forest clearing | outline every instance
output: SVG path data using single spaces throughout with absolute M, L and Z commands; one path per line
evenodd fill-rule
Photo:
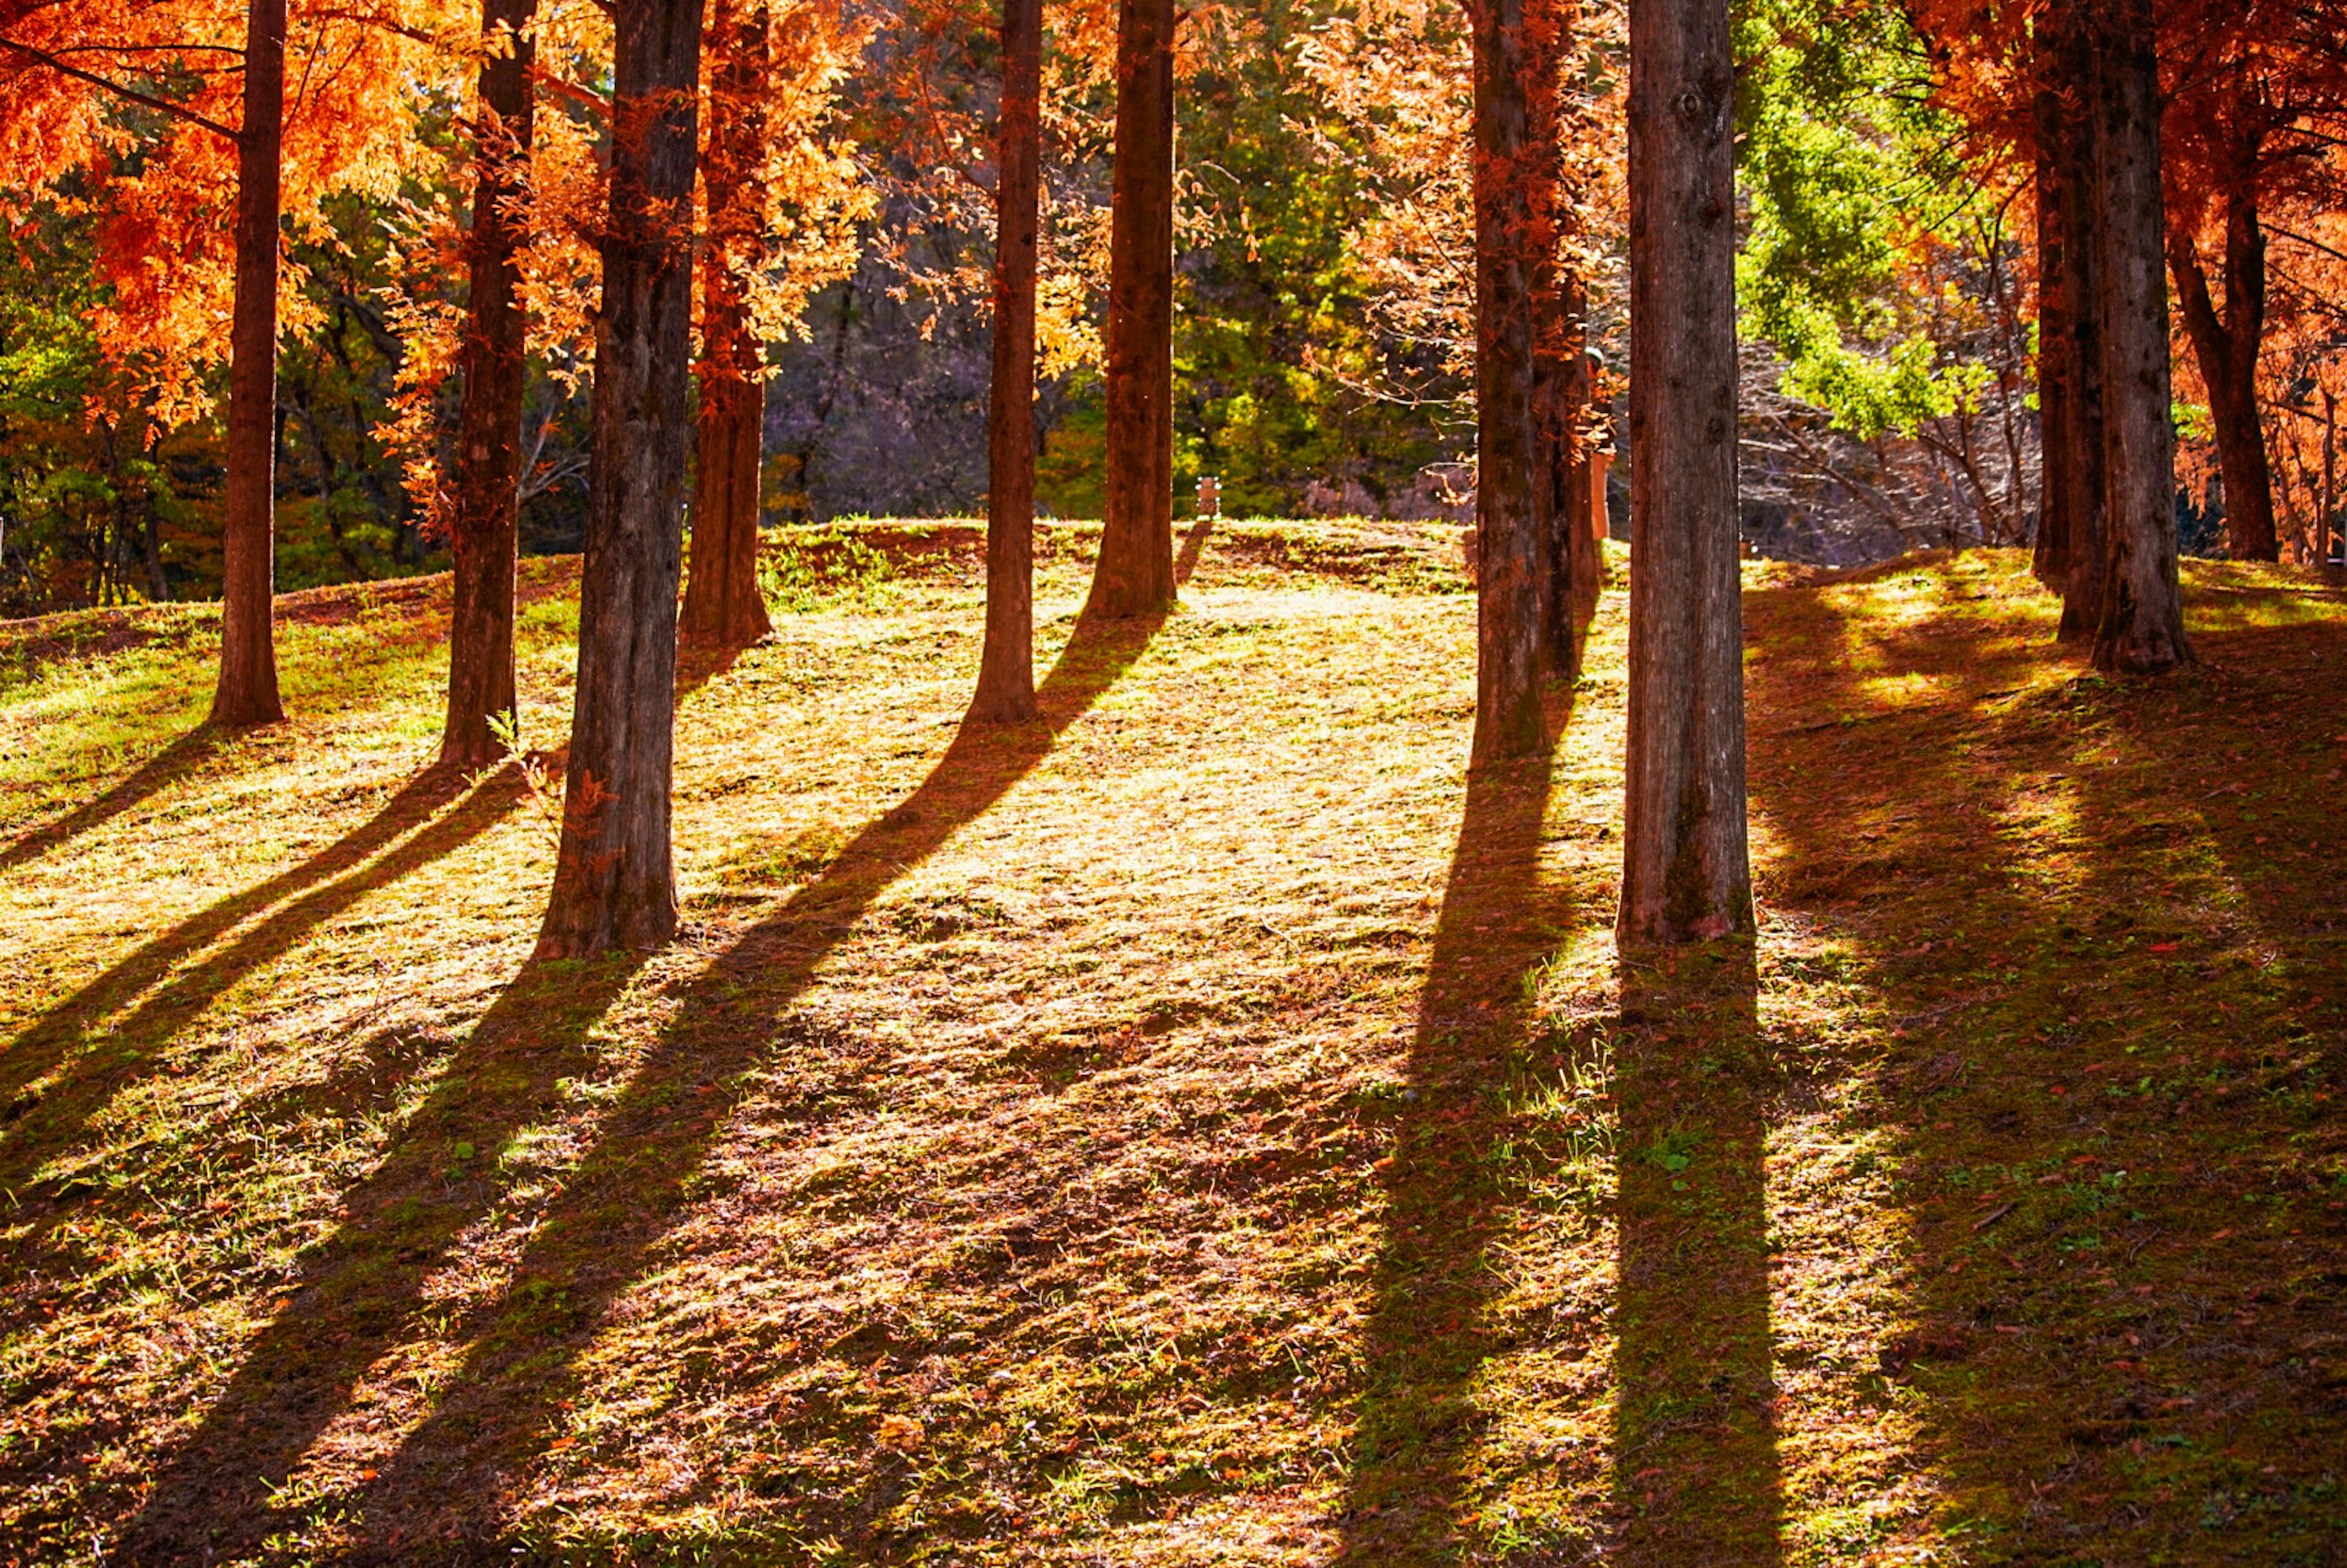
M 2347 669 L 2340 588 L 2301 568 L 2186 562 L 2195 665 L 2150 682 L 2106 678 L 2046 644 L 2057 607 L 2012 549 L 1931 554 L 1855 573 L 1746 564 L 1757 935 L 1616 959 L 1624 678 L 1621 548 L 1551 753 L 1467 771 L 1476 605 L 1444 525 L 1195 523 L 1183 534 L 1181 606 L 1158 620 L 1077 621 L 1096 528 L 1038 528 L 1039 720 L 961 726 L 979 654 L 982 530 L 951 523 L 842 525 L 770 562 L 774 635 L 680 675 L 675 789 L 682 934 L 663 950 L 528 964 L 555 860 L 557 764 L 436 768 L 447 579 L 317 589 L 280 605 L 288 723 L 240 733 L 201 728 L 216 609 L 161 604 L 0 626 L 0 1560 L 1286 1563 L 2332 1563 L 2347 1553 L 2347 1145 L 2336 1112 L 2347 918 L 2336 816 Z M 518 659 L 527 734 L 560 734 L 578 631 L 574 559 L 524 563 Z

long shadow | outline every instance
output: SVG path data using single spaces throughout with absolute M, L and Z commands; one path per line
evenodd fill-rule
M 2307 1136 L 2326 1120 L 2320 1094 L 2347 1002 L 2335 949 L 2342 859 L 2324 784 L 2255 767 L 2244 784 L 2231 763 L 2284 744 L 2321 754 L 2347 692 L 2347 641 L 2336 625 L 2211 630 L 2196 603 L 2195 639 L 2219 667 L 2154 682 L 2042 682 L 2046 656 L 2011 624 L 1968 628 L 1948 612 L 1907 624 L 1860 622 L 1850 609 L 1798 594 L 1760 607 L 1753 690 L 1760 707 L 1819 716 L 1756 740 L 1754 790 L 1782 842 L 1771 901 L 1847 938 L 1895 1032 L 1875 1043 L 1845 1102 L 1890 1132 L 1914 1256 L 1901 1263 L 1910 1320 L 1827 1398 L 1901 1413 L 1923 1436 L 1903 1464 L 1932 1474 L 1951 1501 L 1940 1524 L 2015 1561 L 2142 1561 L 2203 1549 L 2219 1529 L 2234 1561 L 2331 1562 L 2347 1539 L 2317 1505 L 2347 1419 L 2313 1344 L 2347 1311 L 2347 1226 L 2301 1174 Z M 1878 654 L 1889 676 L 1930 676 L 1934 694 L 1901 711 L 1853 657 L 1820 659 L 1808 678 L 1780 652 L 1833 643 Z
M 1539 870 L 1554 758 L 1542 755 L 1470 772 L 1460 833 L 1440 909 L 1411 1049 L 1406 1101 L 1386 1184 L 1386 1236 L 1375 1267 L 1348 1499 L 1341 1518 L 1339 1563 L 1374 1565 L 1495 1560 L 1479 1518 L 1473 1469 L 1497 1415 L 1476 1398 L 1480 1368 L 1509 1348 L 1510 1330 L 1487 1310 L 1494 1276 L 1485 1254 L 1499 1235 L 1509 1200 L 1490 1154 L 1512 1132 L 1509 1109 L 1493 1092 L 1536 1029 L 1523 980 L 1560 942 L 1573 919 L 1574 890 L 1543 886 Z
M 1679 952 L 1624 956 L 1620 1013 L 1614 1035 L 1618 1177 L 1614 1506 L 1616 1550 L 1610 1560 L 1635 1564 L 1772 1564 L 1780 1561 L 1781 1491 L 1777 1448 L 1765 1163 L 1768 1110 L 1777 1074 L 1757 1022 L 1757 975 L 1751 945 L 1734 941 Z
M 572 1365 L 686 1205 L 684 1194 L 744 1090 L 742 1080 L 795 1036 L 786 1009 L 877 895 L 989 808 L 1048 754 L 1058 736 L 1139 658 L 1161 620 L 1081 621 L 1038 692 L 1042 717 L 1031 724 L 964 727 L 922 785 L 865 828 L 827 866 L 684 988 L 672 1016 L 601 1122 L 598 1140 L 535 1225 L 518 1264 L 429 1418 L 385 1460 L 364 1496 L 377 1500 L 354 1559 L 401 1561 L 425 1538 L 445 1556 L 485 1550 L 498 1534 L 493 1477 L 524 1469 L 544 1448 L 556 1410 L 576 1386 Z M 550 1042 L 522 1035 L 538 1003 L 562 997 L 561 977 L 535 971 L 501 999 L 451 1066 L 448 1086 L 348 1203 L 349 1217 L 304 1265 L 309 1280 L 258 1342 L 161 1476 L 124 1542 L 138 1561 L 244 1552 L 293 1517 L 271 1498 L 416 1309 L 426 1276 L 451 1258 L 459 1233 L 497 1198 L 486 1175 L 438 1185 L 436 1207 L 425 1201 L 457 1144 L 470 1144 L 480 1165 L 552 1103 L 558 1081 L 591 1059 L 580 1040 L 634 967 L 614 963 L 586 972 L 587 993 L 570 1005 L 579 1025 Z M 821 1113 L 818 1095 L 797 1109 L 802 1121 Z
M 174 1028 L 240 979 L 287 952 L 302 937 L 364 896 L 456 849 L 488 828 L 518 803 L 523 791 L 508 769 L 481 783 L 466 804 L 434 821 L 436 814 L 464 792 L 466 781 L 452 772 L 434 768 L 412 779 L 372 818 L 311 858 L 259 886 L 220 901 L 137 949 L 48 1011 L 0 1052 L 0 1184 L 16 1181 L 29 1149 L 56 1148 L 108 1094 L 162 1066 L 160 1029 Z M 174 969 L 253 915 L 292 898 L 215 957 L 163 983 Z M 32 1096 L 27 1090 L 78 1052 L 68 1078 Z M 421 824 L 429 825 L 377 861 L 370 858 Z M 109 1024 L 117 1012 L 136 1003 L 136 1012 Z
M 216 752 L 220 733 L 206 725 L 179 737 L 102 794 L 52 822 L 24 833 L 0 849 L 0 874 L 47 854 L 141 804 L 196 767 Z

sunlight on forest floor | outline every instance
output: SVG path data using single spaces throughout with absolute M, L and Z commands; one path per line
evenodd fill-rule
M 1755 565 L 1747 599 L 1760 940 L 1618 973 L 1610 934 L 1621 806 L 1622 583 L 1608 590 L 1553 760 L 1467 774 L 1475 619 L 1450 531 L 1411 525 L 1218 524 L 1164 624 L 1075 628 L 1091 537 L 1054 527 L 1040 541 L 1042 723 L 957 737 L 981 630 L 974 529 L 858 525 L 890 566 L 779 579 L 805 608 L 730 664 L 687 660 L 675 808 L 686 935 L 661 954 L 524 972 L 552 864 L 552 812 L 510 767 L 472 781 L 435 774 L 446 579 L 292 595 L 281 630 L 290 724 L 225 741 L 200 732 L 216 611 L 172 607 L 0 627 L 0 1560 L 511 1560 L 989 1563 L 2327 1562 L 2347 1552 L 2347 1139 L 2341 1127 L 2347 634 L 2338 591 L 2290 569 L 2190 564 L 2188 597 L 2206 667 L 2147 685 L 2108 682 L 2047 642 L 2055 610 L 2009 551 L 1840 577 Z M 553 746 L 568 713 L 575 561 L 525 568 L 525 743 Z

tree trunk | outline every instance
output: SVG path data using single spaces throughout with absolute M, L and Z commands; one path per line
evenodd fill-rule
M 2041 97 L 2041 244 L 2048 248 L 2041 280 L 2041 390 L 2052 385 L 2058 411 L 2043 425 L 2042 507 L 2056 534 L 2038 549 L 2035 563 L 2040 579 L 2064 595 L 2056 639 L 2066 641 L 2090 636 L 2099 621 L 2106 571 L 2106 409 L 2096 160 L 2098 118 L 2093 106 L 2098 58 L 2078 0 L 2054 0 L 2042 40 L 2049 79 L 2063 90 Z
M 1543 449 L 1535 391 L 1534 282 L 1545 215 L 1536 210 L 1542 188 L 1534 138 L 1525 0 L 1474 0 L 1470 9 L 1474 59 L 1473 146 L 1476 265 L 1478 682 L 1471 757 L 1476 765 L 1536 753 L 1547 744 L 1541 684 L 1547 662 L 1545 517 L 1538 464 Z
M 455 557 L 447 705 L 440 757 L 444 764 L 477 767 L 497 761 L 505 748 L 491 723 L 517 723 L 514 637 L 521 426 L 525 387 L 526 315 L 518 298 L 519 273 L 514 257 L 521 237 L 515 205 L 527 199 L 534 130 L 531 26 L 536 0 L 483 0 L 483 38 L 507 40 L 484 60 L 479 81 L 479 123 L 475 131 L 476 192 L 469 250 L 468 323 L 461 354 L 465 400 L 459 418 L 451 536 Z
M 692 197 L 701 31 L 700 0 L 646 0 L 617 8 L 610 210 L 603 244 L 591 443 L 593 471 L 580 591 L 579 655 L 561 836 L 551 897 L 536 953 L 539 958 L 582 957 L 613 947 L 654 947 L 674 934 L 677 908 L 670 831 L 677 603 L 689 422 L 687 384 L 691 336 Z
M 1747 821 L 1736 453 L 1737 413 L 1732 118 L 1733 79 L 1727 0 L 1631 0 L 1630 38 L 1631 464 L 1635 523 L 1632 532 L 1624 865 L 1616 936 L 1623 944 L 1677 942 L 1753 929 Z
M 2032 569 L 2040 585 L 2058 590 L 2068 576 L 2075 513 L 2069 466 L 2076 369 L 2072 303 L 2068 296 L 2065 225 L 2072 200 L 2062 150 L 2064 110 L 2049 61 L 2041 61 L 2041 74 L 2048 79 L 2034 95 L 2033 108 L 2037 144 L 2034 170 L 2038 285 L 2037 381 L 2041 460 L 2038 524 L 2034 542 Z
M 1116 116 L 1112 181 L 1110 299 L 1104 347 L 1106 384 L 1105 517 L 1102 544 L 1086 609 L 1087 614 L 1121 618 L 1155 613 L 1171 606 L 1175 597 L 1172 526 L 1172 357 L 1174 6 L 1172 0 L 1120 0 Z
M 1543 664 L 1548 673 L 1570 680 L 1579 670 L 1581 633 L 1594 612 L 1602 564 L 1589 524 L 1587 425 L 1592 383 L 1586 354 L 1586 290 L 1576 266 L 1559 252 L 1579 231 L 1579 196 L 1565 176 L 1562 112 L 1562 67 L 1573 38 L 1556 0 L 1526 0 L 1528 112 L 1535 241 L 1532 276 L 1536 500 L 1542 557 Z
M 273 644 L 273 507 L 277 320 L 286 0 L 250 0 L 235 231 L 235 279 L 231 335 L 231 367 L 226 466 L 221 665 L 210 719 L 215 723 L 237 727 L 282 720 Z
M 989 396 L 986 631 L 979 674 L 969 717 L 979 722 L 1024 722 L 1037 716 L 1032 665 L 1032 539 L 1035 470 L 1035 313 L 1040 207 L 1040 65 L 1042 23 L 1041 0 L 1003 0 L 1001 32 L 1004 69 L 998 128 L 992 374 Z
M 712 0 L 711 13 L 717 46 L 726 51 L 712 82 L 703 179 L 711 229 L 702 261 L 703 354 L 700 365 L 700 408 L 692 513 L 691 566 L 681 620 L 685 638 L 723 646 L 745 646 L 770 633 L 771 624 L 756 577 L 765 374 L 764 351 L 753 327 L 745 279 L 764 243 L 763 167 L 766 151 L 764 96 L 768 89 L 769 11 L 763 0 Z
M 2160 143 L 2161 109 L 2149 0 L 2097 0 L 2096 17 L 2103 65 L 2096 97 L 2102 121 L 2097 160 L 2104 320 L 2106 557 L 2100 619 L 2096 627 L 2092 658 L 2096 669 L 2149 675 L 2189 661 L 2194 657 L 2182 623 L 2178 575 Z
M 2181 313 L 2208 391 L 2222 481 L 2229 553 L 2236 559 L 2274 561 L 2280 558 L 2272 482 L 2257 395 L 2257 371 L 2267 313 L 2266 241 L 2258 220 L 2253 189 L 2235 189 L 2228 200 L 2224 305 L 2221 316 L 2212 299 L 2197 245 L 2188 234 L 2172 233 L 2167 247 Z

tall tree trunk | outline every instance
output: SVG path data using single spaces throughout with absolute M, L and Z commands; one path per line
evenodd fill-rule
M 476 187 L 469 251 L 468 323 L 461 355 L 465 399 L 459 418 L 451 536 L 455 557 L 447 705 L 440 754 L 443 764 L 478 766 L 496 761 L 504 748 L 491 723 L 518 721 L 514 640 L 521 426 L 525 388 L 526 315 L 518 297 L 519 272 L 514 258 L 521 237 L 515 206 L 527 198 L 534 129 L 531 26 L 536 0 L 483 0 L 482 30 L 492 49 L 482 64 L 475 155 Z
M 1104 347 L 1106 384 L 1105 517 L 1102 544 L 1086 609 L 1089 614 L 1118 618 L 1148 614 L 1169 608 L 1175 597 L 1172 530 L 1172 357 L 1174 6 L 1172 0 L 1120 0 L 1116 120 L 1112 179 L 1110 299 Z
M 2098 57 L 2080 0 L 2052 0 L 2042 22 L 2043 68 L 2053 87 L 2040 97 L 2041 385 L 2044 402 L 2042 507 L 2051 537 L 2042 534 L 2034 563 L 2040 579 L 2064 595 L 2056 638 L 2065 641 L 2090 637 L 2099 621 L 2106 573 L 2106 428 L 2099 219 L 2095 210 L 2098 115 L 2094 105 Z
M 2058 590 L 2068 576 L 2075 513 L 2069 468 L 2076 369 L 2072 302 L 2068 296 L 2064 223 L 2072 200 L 2063 153 L 2064 111 L 2055 75 L 2041 39 L 2041 84 L 2034 97 L 2033 116 L 2037 141 L 2034 169 L 2038 284 L 2037 386 L 2041 454 L 2038 522 L 2033 548 L 2032 573 L 2044 587 Z
M 1579 236 L 1579 194 L 1565 175 L 1562 69 L 1573 40 L 1569 23 L 1558 0 L 1525 0 L 1528 113 L 1534 230 L 1532 281 L 1536 500 L 1542 557 L 1543 661 L 1548 673 L 1570 678 L 1579 671 L 1580 634 L 1594 611 L 1601 562 L 1588 518 L 1587 425 L 1592 383 L 1586 354 L 1586 289 L 1574 261 L 1560 255 L 1563 244 Z
M 1525 0 L 1473 0 L 1469 11 L 1474 56 L 1473 152 L 1476 265 L 1478 682 L 1472 759 L 1477 765 L 1537 753 L 1547 743 L 1541 688 L 1547 663 L 1545 514 L 1538 464 L 1543 450 L 1536 397 L 1534 292 L 1545 215 L 1538 210 L 1543 187 L 1535 141 Z
M 1747 825 L 1737 500 L 1732 114 L 1733 81 L 1727 0 L 1631 0 L 1629 121 L 1632 357 L 1630 430 L 1633 497 L 1624 866 L 1616 935 L 1624 944 L 1677 942 L 1753 929 Z
M 763 0 L 712 0 L 711 10 L 715 46 L 725 52 L 712 82 L 703 179 L 711 228 L 702 261 L 702 334 L 699 421 L 692 512 L 691 567 L 681 620 L 684 637 L 723 646 L 746 646 L 772 630 L 756 573 L 765 377 L 764 351 L 753 326 L 745 278 L 764 243 L 763 167 L 765 155 L 764 95 L 769 89 L 769 11 Z
M 1035 322 L 1040 198 L 1040 66 L 1042 25 L 1041 0 L 1003 0 L 1001 27 L 1004 69 L 998 128 L 992 374 L 989 395 L 986 630 L 979 674 L 969 717 L 980 722 L 1024 722 L 1038 714 L 1032 671 L 1032 540 L 1035 471 Z
M 235 282 L 231 333 L 231 382 L 227 439 L 221 662 L 210 719 L 228 727 L 272 723 L 283 719 L 273 646 L 273 508 L 277 321 L 286 0 L 249 0 L 235 231 Z
M 701 0 L 643 0 L 617 8 L 610 210 L 603 246 L 591 442 L 593 468 L 580 594 L 579 656 L 560 844 L 553 887 L 536 954 L 541 959 L 586 956 L 610 948 L 658 946 L 672 936 L 678 916 L 670 833 L 676 628 L 689 421 L 687 383 L 691 333 L 692 195 L 701 32 Z
M 2228 194 L 2223 313 L 2216 308 L 2196 243 L 2188 234 L 2170 233 L 2168 242 L 2168 264 L 2176 283 L 2178 305 L 2208 391 L 2222 481 L 2229 551 L 2235 559 L 2277 560 L 2279 550 L 2271 474 L 2257 397 L 2256 376 L 2267 312 L 2266 241 L 2258 219 L 2253 190 L 2242 186 Z
M 2092 656 L 2096 668 L 2147 675 L 2188 661 L 2194 657 L 2182 623 L 2178 574 L 2160 140 L 2161 107 L 2149 0 L 2096 0 L 2097 39 L 2103 57 L 2096 99 L 2102 120 L 2097 159 L 2104 318 L 2106 555 L 2100 619 L 2096 627 Z

